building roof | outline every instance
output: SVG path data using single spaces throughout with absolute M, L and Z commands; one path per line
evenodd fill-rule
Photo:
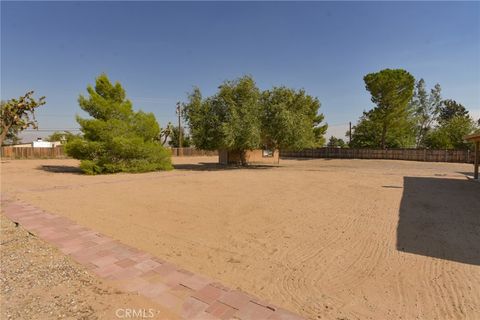
M 468 135 L 464 137 L 465 140 L 475 142 L 473 141 L 477 142 L 475 141 L 480 141 L 480 133 L 476 133 L 474 134 Z

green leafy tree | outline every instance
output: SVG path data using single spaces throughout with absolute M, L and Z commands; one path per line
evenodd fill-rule
M 314 135 L 315 139 L 314 144 L 315 147 L 322 147 L 324 146 L 326 142 L 325 135 L 327 131 L 328 127 L 328 123 L 324 123 L 325 116 L 321 113 L 319 113 L 312 117 L 312 123 Z M 318 105 L 317 111 L 318 111 L 320 107 L 320 102 Z
M 15 140 L 19 132 L 31 127 L 35 129 L 37 128 L 37 122 L 35 119 L 35 109 L 45 104 L 45 97 L 42 97 L 37 100 L 33 98 L 34 91 L 28 91 L 25 95 L 18 98 L 9 100 L 0 104 L 0 145 L 3 145 L 6 139 Z
M 430 94 L 427 93 L 424 80 L 420 79 L 416 84 L 414 94 L 410 103 L 410 107 L 414 115 L 416 124 L 415 128 L 416 136 L 416 147 L 425 147 L 425 139 L 428 133 L 432 128 L 432 126 L 435 121 L 440 110 L 440 107 L 442 103 L 441 92 L 441 88 L 439 84 L 436 84 L 432 90 L 431 88 Z
M 414 83 L 415 81 L 413 76 L 405 70 L 397 69 L 384 69 L 379 72 L 367 74 L 364 78 L 366 89 L 371 93 L 371 101 L 376 104 L 375 112 L 370 118 L 378 123 L 381 127 L 379 140 L 381 148 L 387 148 L 387 139 L 389 132 L 395 129 L 404 119 L 408 118 L 410 112 L 408 105 L 413 95 Z
M 467 149 L 472 148 L 472 143 L 465 142 L 463 137 L 476 131 L 478 128 L 473 120 L 469 116 L 457 115 L 447 121 L 443 121 L 439 123 L 438 127 L 431 131 L 426 138 L 426 146 L 433 149 Z
M 246 164 L 245 154 L 247 150 L 251 150 L 257 148 L 261 143 L 261 123 L 259 117 L 259 102 L 260 92 L 252 78 L 248 76 L 243 77 L 232 81 L 225 81 L 219 88 L 218 92 L 213 96 L 203 100 L 200 91 L 197 87 L 190 96 L 190 101 L 184 107 L 185 117 L 190 129 L 194 145 L 198 148 L 207 150 L 224 149 L 231 151 L 239 152 L 242 164 Z
M 217 94 L 212 100 L 214 110 L 217 110 L 219 116 L 222 120 L 222 125 L 221 130 L 223 137 L 220 148 L 239 152 L 242 164 L 245 164 L 245 151 L 257 148 L 261 143 L 261 123 L 259 117 L 259 102 L 260 92 L 254 81 L 251 77 L 246 76 L 237 80 L 227 81 L 221 85 Z
M 464 106 L 454 100 L 450 99 L 449 99 L 442 101 L 441 105 L 439 109 L 438 121 L 441 122 L 447 122 L 454 118 L 455 117 L 467 117 L 469 112 L 468 111 Z
M 176 126 L 171 128 L 172 129 L 169 142 L 168 142 L 170 147 L 177 148 L 179 147 L 179 128 L 180 127 Z M 186 133 L 184 128 L 183 127 L 181 128 L 182 136 L 181 134 L 182 140 L 182 147 L 183 147 L 187 148 L 191 146 L 191 141 L 190 136 Z
M 331 136 L 327 144 L 328 147 L 337 148 L 345 148 L 347 145 L 343 139 L 335 137 L 336 136 Z
M 126 97 L 125 91 L 119 83 L 112 84 L 106 75 L 102 74 L 96 80 L 95 87 L 88 86 L 89 97 L 80 95 L 78 100 L 80 107 L 92 117 L 87 119 L 77 116 L 77 120 L 80 125 L 83 135 L 70 141 L 66 145 L 66 151 L 68 155 L 81 160 L 80 168 L 87 174 L 93 174 L 123 172 L 141 172 L 172 169 L 170 154 L 159 142 L 160 128 L 153 114 L 140 111 L 133 111 L 131 102 Z
M 214 108 L 213 101 L 214 97 L 204 99 L 199 88 L 194 88 L 193 92 L 188 96 L 189 102 L 183 106 L 185 120 L 189 125 L 193 145 L 200 149 L 209 150 L 216 150 L 221 147 L 223 138 L 223 124 L 225 121 L 225 114 L 219 110 Z
M 262 141 L 265 146 L 272 149 L 289 149 L 296 150 L 313 147 L 322 147 L 325 143 L 324 135 L 328 127 L 326 124 L 322 124 L 324 118 L 323 114 L 319 114 L 320 103 L 318 99 L 309 95 L 303 90 L 295 90 L 284 87 L 274 87 L 273 89 L 262 92 L 260 104 L 261 105 Z
M 47 141 L 53 142 L 55 141 L 59 141 L 63 144 L 71 141 L 74 139 L 79 138 L 82 136 L 79 134 L 75 134 L 69 131 L 56 131 L 50 135 L 47 139 Z
M 357 148 L 377 148 L 380 144 L 379 138 L 381 133 L 381 127 L 380 123 L 370 119 L 373 112 L 373 110 L 368 112 L 364 111 L 357 124 L 352 127 L 352 134 L 351 138 L 350 147 Z
M 185 119 L 189 125 L 192 141 L 197 148 L 209 150 L 222 149 L 239 153 L 242 163 L 245 164 L 245 151 L 264 147 L 271 148 L 286 148 L 297 149 L 314 146 L 324 142 L 323 135 L 326 130 L 326 125 L 322 125 L 323 115 L 317 113 L 320 106 L 318 99 L 309 96 L 302 90 L 297 91 L 283 87 L 276 88 L 263 92 L 258 89 L 253 79 L 247 75 L 236 80 L 224 82 L 214 96 L 203 98 L 199 89 L 195 88 L 189 96 L 189 102 L 184 105 Z
M 382 148 L 382 141 L 383 119 L 379 109 L 375 108 L 367 112 L 364 112 L 356 125 L 352 127 L 352 139 L 349 147 L 358 148 Z M 387 148 L 403 148 L 415 145 L 415 133 L 414 135 L 415 122 L 410 114 L 408 113 L 402 117 L 398 117 L 396 123 L 388 130 L 384 139 L 384 146 Z

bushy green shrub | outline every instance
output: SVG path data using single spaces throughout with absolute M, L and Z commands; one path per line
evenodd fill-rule
M 159 142 L 160 128 L 153 114 L 140 111 L 134 112 L 130 101 L 126 99 L 124 90 L 118 82 L 112 85 L 106 75 L 102 75 L 96 79 L 95 89 L 90 86 L 86 89 L 91 97 L 80 96 L 79 101 L 80 107 L 94 118 L 86 119 L 77 116 L 83 135 L 70 141 L 66 144 L 66 151 L 68 155 L 81 160 L 80 168 L 87 174 L 97 174 L 123 172 L 143 172 L 172 169 L 170 151 L 164 148 Z

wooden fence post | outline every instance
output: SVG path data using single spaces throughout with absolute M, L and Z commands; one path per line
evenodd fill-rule
M 475 149 L 474 168 L 474 179 L 479 179 L 479 171 L 480 153 L 480 141 L 476 141 L 475 144 Z

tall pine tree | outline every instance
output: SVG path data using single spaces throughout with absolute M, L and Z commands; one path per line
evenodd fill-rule
M 353 130 L 351 146 L 356 147 L 368 147 L 379 148 L 406 147 L 414 145 L 415 140 L 413 126 L 412 111 L 409 106 L 409 102 L 412 98 L 415 80 L 413 76 L 405 70 L 399 69 L 385 69 L 375 73 L 367 74 L 364 78 L 366 88 L 371 94 L 371 101 L 377 105 L 372 110 L 365 112 Z

